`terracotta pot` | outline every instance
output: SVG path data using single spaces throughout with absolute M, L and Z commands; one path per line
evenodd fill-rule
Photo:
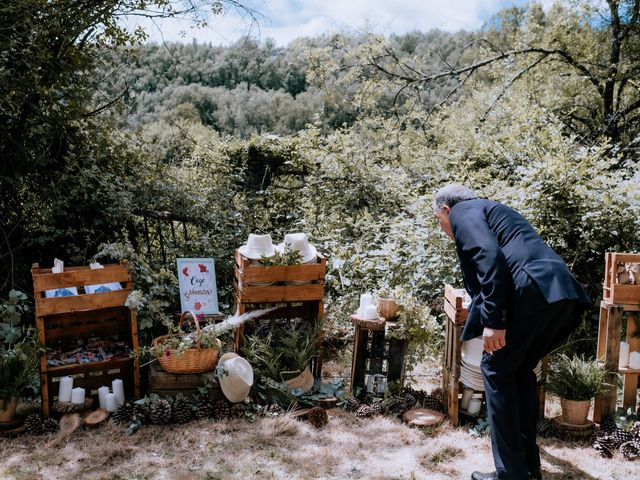
M 7 423 L 12 421 L 15 414 L 17 403 L 17 397 L 13 397 L 8 399 L 0 399 L 0 423 Z
M 561 403 L 563 414 L 563 418 L 566 423 L 574 425 L 583 425 L 589 422 L 587 418 L 592 400 L 586 400 L 578 401 L 561 398 Z

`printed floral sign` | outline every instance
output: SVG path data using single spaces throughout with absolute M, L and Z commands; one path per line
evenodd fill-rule
M 213 258 L 177 258 L 177 265 L 181 304 L 182 311 L 190 310 L 196 313 L 209 314 L 215 314 L 219 313 L 218 307 L 217 292 L 214 262 Z

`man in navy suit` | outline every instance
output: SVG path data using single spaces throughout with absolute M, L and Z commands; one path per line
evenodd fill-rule
M 444 233 L 454 240 L 466 288 L 472 299 L 462 335 L 463 342 L 482 335 L 484 351 L 481 363 L 496 472 L 487 473 L 473 472 L 471 478 L 475 480 L 510 479 L 541 479 L 540 458 L 536 438 L 536 427 L 538 414 L 536 380 L 533 370 L 541 358 L 566 338 L 579 322 L 579 313 L 592 302 L 583 288 L 574 278 L 563 261 L 540 237 L 529 223 L 516 211 L 497 202 L 478 198 L 471 189 L 453 183 L 440 189 L 434 197 L 434 212 Z

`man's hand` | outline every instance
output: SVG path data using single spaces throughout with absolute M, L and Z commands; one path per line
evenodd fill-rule
M 493 329 L 486 326 L 483 331 L 483 347 L 486 352 L 491 353 L 498 350 L 502 348 L 506 345 L 506 329 Z

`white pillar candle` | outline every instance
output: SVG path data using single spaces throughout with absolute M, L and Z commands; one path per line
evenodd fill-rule
M 469 408 L 469 403 L 473 396 L 474 390 L 470 388 L 465 388 L 463 392 L 460 407 L 461 409 L 466 410 Z
M 80 387 L 77 387 L 72 389 L 71 402 L 74 404 L 83 404 L 85 400 L 85 389 Z
M 73 385 L 73 378 L 69 376 L 61 377 L 59 383 L 59 387 L 58 400 L 61 402 L 70 402 L 72 393 Z
M 112 390 L 116 397 L 117 399 L 119 407 L 120 406 L 124 404 L 125 400 L 123 381 L 120 379 L 116 379 L 112 381 Z
M 619 368 L 623 368 L 627 367 L 629 363 L 630 347 L 628 343 L 624 341 L 620 342 Z
M 361 311 L 360 316 L 365 319 L 370 320 L 375 320 L 379 318 L 376 305 L 366 305 Z
M 373 296 L 368 293 L 364 293 L 366 294 L 361 294 L 360 299 L 360 309 L 363 309 L 364 307 L 373 303 Z
M 116 395 L 112 393 L 107 393 L 105 397 L 106 409 L 109 412 L 114 412 L 116 411 L 118 407 Z
M 630 353 L 629 360 L 629 367 L 632 369 L 636 370 L 640 370 L 640 352 L 636 351 Z
M 103 386 L 98 389 L 99 405 L 101 409 L 106 409 L 106 395 L 110 393 L 110 389 L 106 386 Z
M 482 401 L 481 399 L 477 398 L 472 398 L 469 403 L 467 411 L 471 414 L 474 415 L 480 412 Z

